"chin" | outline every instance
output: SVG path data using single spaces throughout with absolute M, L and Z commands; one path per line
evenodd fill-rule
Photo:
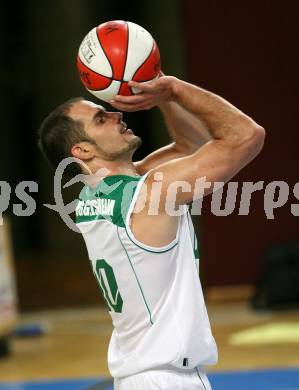
M 136 146 L 136 149 L 140 147 L 142 144 L 142 139 L 138 136 L 134 135 L 134 137 L 132 141 L 132 144 L 133 142 Z
M 128 145 L 128 150 L 135 150 L 141 146 L 142 142 L 141 138 L 140 137 L 135 135 L 131 135 L 126 141 Z
M 109 158 L 110 161 L 116 160 L 131 159 L 135 151 L 141 146 L 142 142 L 141 138 L 138 136 L 134 136 L 129 139 L 125 140 L 127 141 L 127 145 L 120 151 L 119 152 L 106 154 L 106 158 Z
M 141 146 L 142 142 L 141 138 L 139 136 L 135 136 L 135 135 L 129 140 L 128 141 L 128 146 L 124 152 L 124 154 L 130 154 L 131 158 L 132 157 L 135 151 Z

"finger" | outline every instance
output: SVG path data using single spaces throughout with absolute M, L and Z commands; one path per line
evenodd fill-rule
M 131 88 L 135 88 L 143 92 L 149 91 L 151 89 L 149 83 L 150 83 L 149 81 L 143 82 L 140 83 L 132 80 L 133 81 L 129 81 L 128 84 Z
M 140 102 L 144 100 L 144 96 L 140 95 L 124 96 L 120 95 L 116 95 L 112 100 L 113 100 L 116 102 L 131 104 L 139 103 Z
M 150 110 L 153 106 L 145 105 L 146 106 L 141 106 L 137 108 L 138 107 L 135 107 L 131 109 L 130 108 L 130 112 L 142 111 L 146 110 Z
M 149 109 L 154 106 L 151 104 L 145 104 L 131 105 L 119 103 L 110 104 L 118 110 L 128 112 L 132 112 Z
M 148 104 L 149 103 L 145 104 L 141 104 L 137 105 L 126 106 L 122 105 L 120 109 L 123 111 L 132 112 L 138 111 L 147 110 L 151 109 L 154 105 L 152 104 Z
M 117 109 L 122 110 L 128 111 L 128 110 L 136 108 L 138 109 L 141 106 L 150 105 L 149 103 L 145 103 L 143 102 L 136 104 L 129 104 L 116 102 L 112 103 L 110 101 L 111 106 L 112 106 Z
M 141 83 L 131 80 L 132 81 L 128 81 L 128 85 L 131 87 L 138 88 L 140 87 L 141 90 L 142 86 L 143 83 Z
M 109 104 L 114 108 L 121 111 L 125 111 L 123 109 L 124 105 L 120 104 L 119 104 L 115 102 L 110 101 Z
M 114 102 L 116 103 L 112 103 L 110 102 L 111 105 L 116 109 L 122 111 L 132 111 L 133 108 L 137 106 L 136 105 L 120 103 Z

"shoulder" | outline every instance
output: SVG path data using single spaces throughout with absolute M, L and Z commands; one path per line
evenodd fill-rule
M 127 214 L 130 207 L 133 201 L 136 190 L 142 178 L 143 177 L 134 177 L 123 175 L 115 175 L 111 176 L 108 176 L 104 179 L 95 187 L 85 186 L 80 194 L 76 211 L 77 217 L 77 222 L 85 222 L 93 220 L 106 219 L 116 225 L 124 227 Z

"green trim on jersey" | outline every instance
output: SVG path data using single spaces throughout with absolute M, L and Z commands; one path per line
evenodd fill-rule
M 136 177 L 125 175 L 112 175 L 105 178 L 94 188 L 87 186 L 83 188 L 80 194 L 76 209 L 76 223 L 80 223 L 105 219 L 120 227 L 125 227 L 125 220 L 134 194 L 138 183 L 142 177 L 140 176 Z
M 123 248 L 125 252 L 131 267 L 135 276 L 137 282 L 144 301 L 146 307 L 149 314 L 150 323 L 153 324 L 151 312 L 146 300 L 143 290 L 140 283 L 133 265 L 129 255 L 123 243 L 119 234 L 119 227 L 117 227 L 117 234 L 122 247 Z
M 193 223 L 190 215 L 191 214 L 187 215 L 188 228 L 192 244 L 193 244 L 193 249 L 195 261 L 200 259 L 200 252 L 197 238 L 194 226 L 190 227 L 190 222 L 193 226 Z M 193 240 L 192 237 L 192 231 L 193 233 Z
M 147 252 L 159 254 L 167 252 L 171 250 L 177 245 L 178 245 L 178 241 L 175 241 L 173 245 L 168 248 L 163 250 L 159 250 L 159 248 L 154 248 L 157 250 L 151 250 L 147 248 L 143 247 L 145 246 L 138 245 L 138 243 L 132 240 L 128 232 L 126 226 L 125 228 L 126 234 L 130 241 L 139 248 Z

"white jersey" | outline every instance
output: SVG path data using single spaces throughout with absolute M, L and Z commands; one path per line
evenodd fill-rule
M 84 237 L 94 274 L 98 282 L 112 318 L 114 328 L 110 342 L 108 354 L 108 363 L 111 374 L 114 378 L 121 378 L 147 370 L 167 367 L 185 369 L 214 364 L 217 360 L 217 349 L 211 331 L 198 273 L 197 245 L 191 218 L 187 212 L 180 217 L 180 222 L 175 240 L 168 245 L 161 248 L 155 248 L 143 244 L 135 238 L 130 228 L 130 217 L 143 182 L 146 176 L 134 177 L 123 175 L 107 176 L 95 190 L 85 186 L 81 192 L 76 211 L 78 226 Z M 149 226 L 150 230 L 156 226 Z

